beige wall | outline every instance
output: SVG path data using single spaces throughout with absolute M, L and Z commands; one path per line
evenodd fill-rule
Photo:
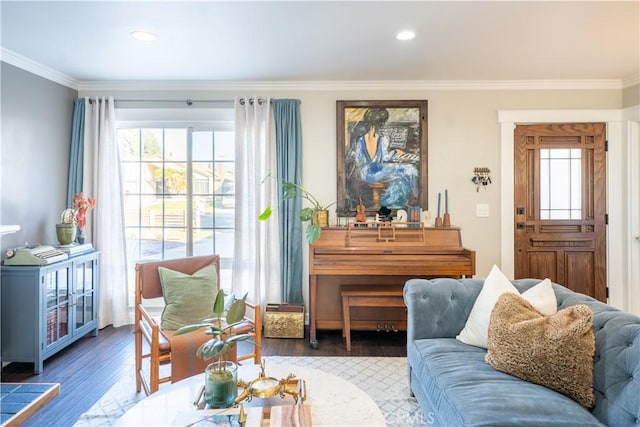
M 626 108 L 639 105 L 640 103 L 640 84 L 639 84 L 625 88 L 622 92 L 622 108 Z
M 153 97 L 157 99 L 232 99 L 234 95 L 250 96 L 254 95 L 301 99 L 303 138 L 303 180 L 306 187 L 322 201 L 327 203 L 336 199 L 336 100 L 403 99 L 428 99 L 428 154 L 429 176 L 428 201 L 430 209 L 434 210 L 437 193 L 448 189 L 452 224 L 462 226 L 463 245 L 477 251 L 477 275 L 484 278 L 493 264 L 500 264 L 500 127 L 497 120 L 497 110 L 538 109 L 617 109 L 621 107 L 621 94 L 619 90 L 525 90 L 517 91 L 495 90 L 309 90 L 289 91 L 266 89 L 247 93 L 237 93 L 208 91 L 196 93 L 176 92 L 147 93 L 118 91 L 109 93 L 117 99 L 141 99 Z M 477 192 L 471 181 L 473 168 L 478 166 L 491 168 L 493 184 Z M 476 218 L 475 209 L 477 203 L 489 204 L 491 215 L 487 218 Z M 108 95 L 105 93 L 81 92 L 79 96 Z M 336 221 L 334 213 L 332 223 Z
M 500 264 L 501 218 L 500 126 L 497 119 L 497 110 L 589 110 L 626 109 L 632 116 L 628 120 L 636 120 L 640 108 L 639 85 L 622 90 L 456 90 L 395 88 L 390 85 L 368 88 L 363 85 L 356 89 L 313 86 L 284 89 L 280 86 L 257 86 L 253 89 L 169 91 L 163 90 L 80 90 L 79 95 L 75 91 L 2 62 L 2 165 L 0 187 L 2 198 L 0 219 L 2 223 L 17 223 L 23 225 L 22 232 L 2 238 L 2 249 L 22 243 L 55 243 L 54 225 L 66 198 L 66 174 L 69 152 L 72 105 L 76 96 L 113 96 L 117 99 L 205 99 L 232 100 L 234 96 L 270 96 L 274 98 L 297 98 L 302 100 L 303 142 L 303 180 L 305 185 L 325 203 L 336 199 L 336 100 L 428 99 L 429 176 L 428 203 L 432 210 L 438 191 L 449 190 L 452 223 L 463 228 L 463 245 L 477 251 L 477 277 L 485 277 L 493 263 Z M 473 168 L 479 166 L 491 168 L 493 184 L 477 192 L 470 180 Z M 627 154 L 610 152 L 609 171 L 627 170 Z M 489 218 L 476 218 L 475 209 L 477 203 L 490 205 Z M 149 107 L 153 104 L 144 103 L 139 106 Z

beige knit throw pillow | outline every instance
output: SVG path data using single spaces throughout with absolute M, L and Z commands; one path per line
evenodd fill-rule
M 587 305 L 576 305 L 563 309 L 552 315 L 546 316 L 535 310 L 531 304 L 518 295 L 511 293 L 504 293 L 498 300 L 492 311 L 488 334 L 488 349 L 485 360 L 496 369 L 522 379 L 545 386 L 568 396 L 589 409 L 594 405 L 593 380 L 593 357 L 595 350 L 595 340 L 592 328 L 593 320 L 592 310 Z

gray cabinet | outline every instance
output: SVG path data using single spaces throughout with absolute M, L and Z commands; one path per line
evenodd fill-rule
M 78 339 L 90 333 L 94 336 L 98 336 L 98 322 L 97 317 L 99 252 L 94 251 L 71 257 L 67 260 L 44 266 L 2 266 L 0 275 L 1 279 L 1 325 L 0 348 L 3 362 L 33 362 L 36 375 L 42 372 L 44 360 Z

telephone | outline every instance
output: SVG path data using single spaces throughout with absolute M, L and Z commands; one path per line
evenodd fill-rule
M 68 259 L 68 255 L 66 253 L 47 245 L 42 245 L 28 248 L 26 247 L 19 247 L 14 249 L 10 249 L 5 252 L 7 257 L 4 261 L 4 265 L 22 265 L 26 266 L 31 265 L 46 265 Z

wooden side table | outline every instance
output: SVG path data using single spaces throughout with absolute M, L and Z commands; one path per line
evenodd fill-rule
M 342 286 L 341 289 L 343 320 L 343 335 L 346 339 L 346 347 L 347 351 L 351 351 L 351 330 L 350 307 L 405 307 L 402 288 L 397 287 L 375 286 L 366 287 L 353 285 L 355 286 Z

